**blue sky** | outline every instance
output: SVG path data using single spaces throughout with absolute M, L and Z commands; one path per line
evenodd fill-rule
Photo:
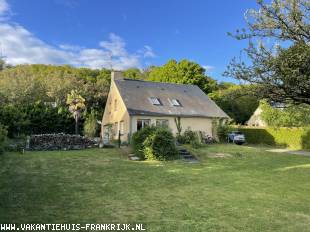
M 116 69 L 124 69 L 130 67 L 136 67 L 143 68 L 149 65 L 162 65 L 170 59 L 188 59 L 194 61 L 207 68 L 209 75 L 219 80 L 228 80 L 221 76 L 231 58 L 238 55 L 240 51 L 247 44 L 227 36 L 227 32 L 232 32 L 244 26 L 244 14 L 247 9 L 257 7 L 254 0 L 217 0 L 186 0 L 133 0 L 129 1 L 123 0 L 43 0 L 0 0 L 0 41 L 3 52 L 8 62 L 13 64 L 26 63 L 38 63 L 67 64 L 94 68 L 107 67 L 112 67 Z

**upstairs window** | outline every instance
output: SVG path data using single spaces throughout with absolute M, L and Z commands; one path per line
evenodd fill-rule
M 159 98 L 154 97 L 150 97 L 149 99 L 152 104 L 155 105 L 162 105 L 162 104 Z
M 115 99 L 114 102 L 114 111 L 117 111 L 117 99 Z
M 170 102 L 173 106 L 182 106 L 179 100 L 177 99 L 171 99 Z

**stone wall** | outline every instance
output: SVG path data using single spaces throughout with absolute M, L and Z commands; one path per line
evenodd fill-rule
M 88 148 L 98 146 L 97 142 L 88 138 L 78 135 L 73 135 L 60 133 L 58 134 L 50 134 L 32 135 L 27 142 L 27 144 L 26 148 L 30 150 L 76 150 Z

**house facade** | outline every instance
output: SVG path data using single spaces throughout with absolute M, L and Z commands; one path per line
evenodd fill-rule
M 104 140 L 111 139 L 111 134 L 113 139 L 118 139 L 119 135 L 122 141 L 129 141 L 132 134 L 143 127 L 151 125 L 161 125 L 169 127 L 174 134 L 178 132 L 176 120 L 180 120 L 183 133 L 187 128 L 196 131 L 202 131 L 207 135 L 214 136 L 214 120 L 230 119 L 198 86 L 190 85 L 144 81 L 127 79 L 123 77 L 121 71 L 113 71 L 111 75 L 111 85 L 102 121 L 102 136 Z
M 250 118 L 246 123 L 247 126 L 258 127 L 266 127 L 267 125 L 264 120 L 263 120 L 261 116 L 262 112 L 262 110 L 259 106 L 254 112 Z

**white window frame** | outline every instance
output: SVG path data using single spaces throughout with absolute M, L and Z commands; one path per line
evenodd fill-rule
M 156 126 L 162 126 L 169 127 L 169 120 L 167 119 L 156 119 Z
M 121 135 L 125 134 L 124 133 L 124 121 L 120 121 L 119 126 L 119 130 Z
M 162 104 L 159 98 L 155 97 L 149 97 L 150 102 L 154 105 L 162 105 Z
M 172 106 L 182 106 L 179 100 L 177 99 L 169 99 L 170 102 Z
M 150 126 L 151 124 L 151 119 L 137 119 L 136 123 L 137 129 L 138 131 L 138 121 L 141 121 L 142 122 L 142 126 L 141 129 L 142 129 L 146 126 Z

